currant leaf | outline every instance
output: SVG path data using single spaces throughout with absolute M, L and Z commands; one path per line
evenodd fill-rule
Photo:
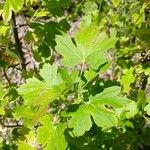
M 72 113 L 71 114 L 72 117 L 70 121 L 70 127 L 74 129 L 73 130 L 76 136 L 81 136 L 87 131 L 89 131 L 92 125 L 92 122 L 91 117 L 92 117 L 94 121 L 98 126 L 104 128 L 102 129 L 107 129 L 109 128 L 118 126 L 118 120 L 117 115 L 114 110 L 115 108 L 119 108 L 123 107 L 130 102 L 130 100 L 122 96 L 119 96 L 120 90 L 121 90 L 120 87 L 115 86 L 106 89 L 101 93 L 100 94 L 90 98 L 90 101 L 86 102 L 80 106 L 78 110 L 76 112 Z
M 26 84 L 21 85 L 19 89 L 18 90 L 19 94 L 24 98 L 26 106 L 27 105 L 45 105 L 52 101 L 59 96 L 62 90 L 60 86 L 62 82 L 60 77 L 57 74 L 57 66 L 54 65 L 52 66 L 48 64 L 46 64 L 42 67 L 44 68 L 40 70 L 40 74 L 44 80 L 42 81 L 34 77 L 29 79 L 27 79 Z
M 74 38 L 75 40 L 75 44 L 70 37 L 66 35 L 62 36 L 57 36 L 56 41 L 57 43 L 56 50 L 64 57 L 62 61 L 63 65 L 70 67 L 73 67 L 79 64 L 83 64 L 86 63 L 90 65 L 93 69 L 97 69 L 100 65 L 106 62 L 107 62 L 105 54 L 106 51 L 114 47 L 115 42 L 116 44 L 117 38 L 114 37 L 110 38 L 107 36 L 105 32 L 100 32 L 98 28 L 94 25 L 88 26 L 90 27 L 85 28 L 78 32 Z

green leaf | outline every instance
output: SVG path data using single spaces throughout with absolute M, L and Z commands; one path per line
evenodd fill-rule
M 74 132 L 76 136 L 80 136 L 82 135 L 87 131 L 89 131 L 92 126 L 92 123 L 90 115 L 90 110 L 89 112 L 86 106 L 86 105 L 84 105 L 80 107 L 72 116 L 72 118 L 70 122 L 70 127 L 73 128 L 74 128 Z
M 145 2 L 137 13 L 137 11 L 134 11 L 136 12 L 132 14 L 132 17 L 133 23 L 139 27 L 141 27 L 142 22 L 144 21 L 145 13 L 145 9 L 147 6 Z
M 99 66 L 107 62 L 106 51 L 107 50 L 111 49 L 114 45 L 116 41 L 117 40 L 109 40 L 111 41 L 107 41 L 108 43 L 104 46 L 106 46 L 105 49 L 100 49 L 98 48 L 97 50 L 99 49 L 99 50 L 100 51 L 96 51 L 91 54 L 87 57 L 87 61 L 90 66 L 94 69 L 96 69 L 94 70 L 98 69 Z
M 100 107 L 92 104 L 93 103 L 86 103 L 82 105 L 77 111 L 72 114 L 72 117 L 69 124 L 72 129 L 73 127 L 73 130 L 76 136 L 81 136 L 87 131 L 89 131 L 92 126 L 91 115 L 93 118 L 95 123 L 99 126 L 105 128 L 109 128 L 115 126 L 117 126 L 117 118 L 113 112 L 105 110 L 105 108 L 104 107 Z
M 28 4 L 33 4 L 33 5 L 37 3 L 39 1 L 37 0 L 25 0 L 26 5 L 28 6 Z
M 130 88 L 131 83 L 133 83 L 135 79 L 135 77 L 133 73 L 134 69 L 132 68 L 128 69 L 127 69 L 123 71 L 123 74 L 121 78 L 120 82 L 123 87 L 123 92 L 128 93 L 130 91 L 131 87 Z
M 121 88 L 118 86 L 111 86 L 113 87 L 106 88 L 103 92 L 99 94 L 94 97 L 91 98 L 91 100 L 95 103 L 103 104 L 111 106 L 117 108 L 123 107 L 130 102 L 130 100 L 124 96 L 119 95 L 121 92 Z
M 64 57 L 62 61 L 63 65 L 70 67 L 76 66 L 76 65 L 85 63 L 89 64 L 92 68 L 97 69 L 99 66 L 107 61 L 105 56 L 105 52 L 110 49 L 113 48 L 115 43 L 116 43 L 117 39 L 113 37 L 114 38 L 108 38 L 108 37 L 105 32 L 100 32 L 97 26 L 93 25 L 83 29 L 76 34 L 75 39 L 76 44 L 74 44 L 70 37 L 66 36 L 68 35 L 62 36 L 57 36 L 56 41 L 57 43 L 56 50 Z
M 6 36 L 9 31 L 10 27 L 11 26 L 1 26 L 0 29 L 0 36 L 4 36 L 2 37 Z
M 132 118 L 138 113 L 138 109 L 137 104 L 135 101 L 130 101 L 128 104 L 121 108 L 116 109 L 116 113 L 117 113 L 119 118 L 121 119 L 119 120 L 126 120 Z
M 126 113 L 126 118 L 132 118 L 138 113 L 137 104 L 135 101 L 131 101 L 130 103 L 126 105 L 125 109 Z
M 26 106 L 22 105 L 24 106 L 19 106 L 15 107 L 13 111 L 13 115 L 15 119 L 18 119 L 22 117 L 33 118 L 35 112 L 30 106 Z
M 66 1 L 62 0 L 56 0 L 58 1 L 54 0 L 44 0 L 45 3 L 47 8 L 48 8 L 49 12 L 54 16 L 59 16 L 63 15 L 63 9 L 61 8 L 65 8 L 69 7 L 71 0 L 64 0 Z
M 79 82 L 80 79 L 79 78 L 78 74 L 79 74 L 77 70 L 75 69 L 71 71 L 67 71 L 69 70 L 66 68 L 61 68 L 59 71 L 60 74 L 62 79 L 63 79 L 64 82 L 65 80 L 65 84 L 66 82 L 68 86 L 70 86 L 74 84 L 75 83 Z
M 140 111 L 140 108 L 143 112 L 146 102 L 146 95 L 145 91 L 141 90 L 139 90 L 137 94 L 137 100 L 138 98 L 137 106 Z
M 89 15 L 87 14 L 92 14 L 94 12 L 98 11 L 98 6 L 95 2 L 91 1 L 87 1 L 86 3 L 85 1 L 84 8 L 82 8 L 82 11 L 85 13 L 83 14 Z
M 36 13 L 35 16 L 36 18 L 43 17 L 49 15 L 49 12 L 46 10 L 38 10 L 40 11 Z
M 150 114 L 150 103 L 146 105 L 144 109 L 147 113 L 149 116 Z
M 44 82 L 37 80 L 39 79 L 33 78 L 32 79 L 28 79 L 24 85 L 20 86 L 20 88 L 18 90 L 19 94 L 23 96 L 26 105 L 41 105 L 46 104 L 54 100 L 59 95 L 61 91 L 60 89 L 56 87 L 52 87 L 48 86 Z
M 4 90 L 3 87 L 4 89 L 3 85 L 0 84 L 0 101 L 2 99 L 5 94 Z
M 63 124 L 60 124 L 56 126 L 52 125 L 50 117 L 47 115 L 46 115 L 41 118 L 40 118 L 39 122 L 44 126 L 39 127 L 37 130 L 37 134 L 38 142 L 44 146 L 42 147 L 46 146 L 44 150 L 65 150 L 67 145 L 65 139 L 64 134 L 64 130 L 65 128 Z
M 40 74 L 49 87 L 53 86 L 58 85 L 61 83 L 61 79 L 57 74 L 57 69 L 58 69 L 56 65 L 55 64 L 52 66 L 48 64 L 44 64 L 43 68 L 40 70 Z
M 97 74 L 98 73 L 94 72 L 90 67 L 89 70 L 86 70 L 84 75 L 85 77 L 88 81 L 94 78 Z
M 14 119 L 18 119 L 16 120 L 21 119 L 22 119 L 24 123 L 24 125 L 27 125 L 29 127 L 33 127 L 33 126 L 36 122 L 33 123 L 34 118 L 35 119 L 39 119 L 40 118 L 35 118 L 36 112 L 37 112 L 37 108 L 32 106 L 21 105 L 23 106 L 18 106 L 13 109 L 13 115 Z
M 113 5 L 116 7 L 118 7 L 120 3 L 120 0 L 112 0 Z
M 72 81 L 70 74 L 66 68 L 61 68 L 63 69 L 59 69 L 61 70 L 59 71 L 63 80 L 67 83 L 67 84 L 72 85 L 74 81 Z
M 37 150 L 34 148 L 30 145 L 24 142 L 19 142 L 18 146 L 18 150 Z
M 3 107 L 0 107 L 0 115 L 4 115 L 5 113 L 5 111 Z
M 83 61 L 82 60 L 82 59 L 79 54 L 79 50 L 76 47 L 71 40 L 71 38 L 66 35 L 67 36 L 62 37 L 64 36 L 57 36 L 56 40 L 57 44 L 56 50 L 62 55 L 64 56 L 63 63 L 64 65 L 73 67 L 74 66 Z
M 80 106 L 78 110 L 76 112 L 72 113 L 71 114 L 72 117 L 70 121 L 70 127 L 74 129 L 73 130 L 76 136 L 81 136 L 87 131 L 89 131 L 92 125 L 91 117 L 92 117 L 94 121 L 98 126 L 103 128 L 104 129 L 110 128 L 118 125 L 118 121 L 117 116 L 113 110 L 114 109 L 117 108 L 123 107 L 124 105 L 128 104 L 129 100 L 126 98 L 118 95 L 120 92 L 120 87 L 112 87 L 105 89 L 103 92 L 98 95 L 91 98 L 89 102 L 86 102 Z M 108 109 L 110 105 L 113 109 Z M 106 106 L 107 104 L 107 108 Z
M 54 65 L 52 66 L 48 64 L 46 64 L 42 67 L 44 68 L 40 70 L 40 74 L 44 80 L 45 81 L 40 81 L 40 80 L 34 77 L 29 79 L 27 79 L 26 84 L 21 85 L 19 89 L 18 90 L 19 94 L 23 96 L 26 105 L 45 105 L 52 101 L 59 96 L 62 90 L 60 85 L 62 84 L 61 79 L 57 74 L 57 66 Z
M 41 106 L 35 114 L 33 120 L 33 124 L 36 124 L 37 123 L 39 118 L 43 116 L 45 114 L 46 114 L 47 111 L 49 107 L 48 105 L 45 105 Z
M 10 20 L 12 15 L 12 11 L 16 12 L 21 9 L 24 3 L 24 0 L 6 0 L 5 5 L 4 3 L 3 17 L 4 21 L 6 21 L 6 22 Z

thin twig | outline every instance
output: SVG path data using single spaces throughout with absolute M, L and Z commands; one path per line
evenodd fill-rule
M 22 50 L 22 45 L 19 39 L 18 32 L 17 28 L 15 14 L 13 10 L 12 13 L 12 27 L 15 40 L 15 42 L 18 53 L 20 57 L 21 63 L 23 69 L 26 70 L 26 66 L 25 62 L 24 53 Z
M 19 128 L 23 126 L 23 125 L 16 124 L 12 125 L 8 125 L 2 124 L 3 127 L 10 128 Z
M 20 63 L 16 63 L 16 64 L 9 65 L 8 68 L 14 68 L 20 65 Z
M 19 123 L 18 121 L 12 122 L 11 121 L 8 123 L 6 123 L 4 118 L 2 119 L 1 117 L 0 121 L 0 125 L 4 126 L 2 127 L 11 128 L 19 128 L 23 126 L 23 123 Z

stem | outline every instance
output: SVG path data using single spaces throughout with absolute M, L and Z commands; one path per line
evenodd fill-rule
M 22 45 L 19 39 L 17 27 L 16 23 L 15 14 L 13 10 L 12 13 L 12 27 L 15 40 L 16 48 L 18 53 L 20 57 L 21 64 L 23 69 L 26 70 L 26 66 L 25 62 L 24 53 L 22 50 Z

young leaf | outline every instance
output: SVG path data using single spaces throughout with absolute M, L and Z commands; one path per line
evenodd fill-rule
M 92 68 L 97 69 L 99 66 L 107 61 L 105 55 L 106 50 L 108 50 L 114 47 L 115 42 L 116 44 L 117 39 L 113 37 L 114 38 L 108 38 L 108 37 L 105 32 L 100 32 L 97 26 L 92 25 L 88 27 L 78 32 L 80 33 L 76 34 L 75 39 L 76 44 L 74 44 L 70 37 L 66 36 L 68 35 L 62 36 L 57 36 L 56 40 L 57 44 L 56 49 L 64 58 L 63 57 L 62 63 L 66 66 L 72 67 L 79 64 L 83 64 L 85 63 L 89 64 Z
M 42 147 L 46 147 L 45 148 L 44 150 L 65 150 L 67 145 L 65 140 L 64 133 L 64 129 L 65 129 L 63 124 L 58 124 L 60 125 L 54 126 L 52 125 L 50 117 L 47 115 L 46 115 L 41 118 L 40 118 L 39 122 L 44 126 L 40 126 L 37 130 L 37 134 L 38 142 L 44 146 Z

